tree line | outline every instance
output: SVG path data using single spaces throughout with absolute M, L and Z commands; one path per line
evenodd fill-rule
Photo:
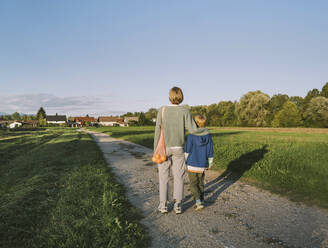
M 14 114 L 10 114 L 2 115 L 1 114 L 0 119 L 5 120 L 13 120 L 24 121 L 33 120 L 37 120 L 36 116 L 34 115 L 21 114 L 17 112 L 12 113 Z
M 46 118 L 46 113 L 42 106 L 40 107 L 36 115 L 33 115 L 21 114 L 17 112 L 15 112 L 12 114 L 1 115 L 0 118 L 0 119 L 7 120 L 27 121 L 32 120 L 41 120 Z
M 242 96 L 239 101 L 223 101 L 209 105 L 191 106 L 185 105 L 190 111 L 192 115 L 200 114 L 206 116 L 208 126 L 223 126 L 227 127 L 231 126 L 248 127 L 305 127 L 328 128 L 328 81 L 321 90 L 315 89 L 310 90 L 305 97 L 297 96 L 289 96 L 285 94 L 276 94 L 271 97 L 267 94 L 260 91 L 251 91 Z M 148 120 L 156 117 L 158 111 L 152 107 L 144 115 Z M 126 113 L 129 115 L 138 116 L 143 112 L 137 112 L 135 113 Z
M 319 90 L 315 88 L 309 91 L 305 97 L 297 96 L 289 96 L 285 94 L 276 94 L 271 97 L 267 94 L 260 91 L 251 91 L 242 96 L 239 101 L 222 101 L 208 105 L 193 106 L 183 105 L 189 109 L 192 115 L 200 114 L 206 116 L 207 120 L 207 126 L 223 126 L 227 127 L 231 126 L 248 127 L 305 127 L 328 128 L 328 82 Z M 146 112 L 128 112 L 120 117 L 139 116 L 139 121 L 135 124 L 139 126 L 148 125 L 153 125 L 157 115 L 157 108 L 151 108 Z M 11 115 L 0 116 L 0 119 L 11 120 L 44 120 L 46 113 L 41 107 L 36 115 L 20 115 L 17 111 Z
M 276 94 L 271 97 L 267 94 L 260 91 L 251 91 L 242 96 L 239 101 L 222 101 L 216 104 L 197 106 L 190 106 L 191 115 L 200 114 L 207 116 L 207 125 L 212 126 L 233 126 L 256 127 L 312 127 L 323 128 L 328 127 L 328 81 L 320 91 L 316 88 L 309 91 L 305 97 L 295 96 L 289 96 L 285 94 Z

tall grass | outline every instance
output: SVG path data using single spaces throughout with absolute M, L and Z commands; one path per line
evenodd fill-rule
M 241 179 L 246 180 L 259 186 L 281 194 L 289 196 L 292 200 L 301 201 L 311 204 L 315 204 L 328 209 L 328 131 L 312 129 L 312 133 L 307 129 L 228 129 L 212 128 L 210 131 L 213 139 L 215 155 L 214 158 L 214 169 L 224 172 L 221 174 L 234 181 Z M 152 148 L 153 142 L 154 127 L 148 127 L 120 128 L 112 127 L 93 129 L 110 134 L 114 137 L 121 138 Z
M 0 247 L 10 248 L 15 247 L 145 247 L 149 243 L 144 227 L 139 224 L 140 217 L 135 208 L 130 205 L 125 196 L 123 187 L 117 183 L 106 163 L 100 150 L 88 135 L 67 129 L 52 129 L 40 132 L 16 132 L 10 137 L 4 135 L 0 137 L 1 164 L 0 171 Z

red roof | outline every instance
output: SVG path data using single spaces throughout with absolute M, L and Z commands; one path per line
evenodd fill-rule
M 112 116 L 100 116 L 98 119 L 99 122 L 123 122 L 123 118 Z
M 93 117 L 74 117 L 74 121 L 77 122 L 97 122 L 97 120 Z

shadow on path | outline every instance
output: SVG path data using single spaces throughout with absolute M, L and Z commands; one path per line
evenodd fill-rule
M 268 152 L 267 145 L 264 145 L 262 148 L 251 151 L 242 155 L 238 158 L 230 162 L 227 168 L 220 176 L 209 182 L 205 186 L 205 199 L 207 195 L 208 196 L 205 200 L 205 206 L 209 206 L 215 203 L 221 193 L 223 192 L 242 177 L 245 172 L 251 169 L 254 164 L 262 159 L 263 159 L 264 155 Z M 184 209 L 186 210 L 190 208 L 194 204 L 193 200 L 189 201 L 192 197 L 191 193 L 190 195 L 186 196 L 185 199 Z

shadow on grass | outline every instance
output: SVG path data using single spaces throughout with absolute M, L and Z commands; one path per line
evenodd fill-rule
M 264 145 L 262 148 L 251 151 L 242 155 L 238 158 L 230 162 L 226 169 L 220 176 L 213 180 L 209 182 L 205 185 L 205 196 L 209 195 L 206 200 L 205 205 L 209 206 L 215 203 L 221 193 L 227 189 L 242 177 L 245 172 L 249 170 L 259 161 L 264 158 L 264 155 L 268 152 L 267 145 Z M 184 206 L 186 210 L 194 204 L 193 200 L 189 201 L 192 197 L 191 193 L 190 195 L 186 196 Z
M 41 129 L 12 129 L 6 130 L 0 133 L 0 137 L 4 137 L 19 136 L 31 134 L 40 132 L 41 133 L 45 131 L 47 129 L 43 128 L 39 128 Z
M 11 144 L 13 141 L 13 139 L 5 140 L 0 141 L 0 145 L 8 142 L 10 145 L 0 150 L 0 164 L 3 165 L 15 157 L 23 155 L 31 151 L 35 148 L 61 135 L 60 133 L 55 133 L 53 134 L 46 135 L 40 138 L 27 139 L 17 140 L 18 142 Z

